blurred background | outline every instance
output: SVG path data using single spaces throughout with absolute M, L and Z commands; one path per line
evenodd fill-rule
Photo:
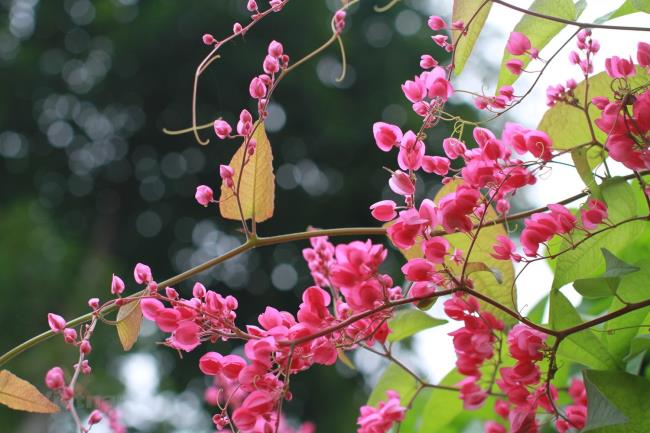
M 132 291 L 131 269 L 138 260 L 150 265 L 159 281 L 235 247 L 242 240 L 237 223 L 221 220 L 215 207 L 204 209 L 192 198 L 198 183 L 219 189 L 218 165 L 228 161 L 240 143 L 217 140 L 210 129 L 203 133 L 211 138 L 209 146 L 199 146 L 190 135 L 168 137 L 160 130 L 189 127 L 192 78 L 196 66 L 207 52 L 200 38 L 207 31 L 219 38 L 228 33 L 234 21 L 245 22 L 249 15 L 242 0 L 194 1 L 66 0 L 62 1 L 0 0 L 0 297 L 0 349 L 1 353 L 47 328 L 46 315 L 50 310 L 70 319 L 86 312 L 88 297 L 108 298 L 111 273 L 122 275 Z M 341 65 L 336 45 L 289 76 L 275 94 L 266 128 L 273 147 L 277 184 L 275 217 L 258 228 L 263 236 L 303 230 L 308 226 L 329 227 L 373 225 L 367 206 L 389 194 L 382 165 L 394 166 L 393 158 L 375 149 L 370 125 L 379 119 L 415 129 L 419 125 L 398 85 L 418 72 L 419 55 L 427 52 L 443 62 L 447 55 L 431 42 L 425 19 L 436 10 L 430 1 L 407 1 L 382 15 L 373 12 L 373 0 L 351 10 L 344 35 L 349 62 L 346 80 L 336 83 Z M 102 395 L 119 408 L 130 432 L 212 432 L 211 409 L 203 403 L 202 394 L 207 383 L 196 364 L 205 347 L 179 359 L 175 352 L 155 346 L 162 337 L 149 323 L 144 323 L 142 338 L 129 354 L 122 353 L 114 328 L 100 326 L 93 341 L 92 376 L 80 382 L 85 396 Z M 330 37 L 329 19 L 339 3 L 333 1 L 293 2 L 223 49 L 221 58 L 202 77 L 199 90 L 199 124 L 222 116 L 233 123 L 242 107 L 254 109 L 247 91 L 250 78 L 259 73 L 268 42 L 276 38 L 295 61 Z M 205 286 L 240 299 L 239 323 L 252 323 L 267 304 L 295 312 L 301 291 L 312 282 L 300 253 L 306 242 L 267 248 L 239 257 L 200 276 Z M 293 401 L 285 407 L 292 420 L 315 421 L 319 432 L 353 431 L 358 409 L 367 399 L 367 381 L 380 370 L 376 361 L 365 360 L 356 372 L 340 364 L 335 368 L 316 367 L 292 381 Z M 57 337 L 13 360 L 5 367 L 42 388 L 45 371 L 58 363 L 70 374 L 76 352 Z M 2 432 L 30 433 L 74 431 L 66 413 L 57 416 L 29 415 L 0 408 Z M 430 134 L 428 153 L 439 154 L 441 138 L 449 134 L 443 125 Z M 449 109 L 471 118 L 474 114 L 469 106 L 460 104 Z M 393 253 L 387 263 L 387 271 L 399 269 L 399 258 Z M 225 353 L 238 348 L 220 345 L 208 348 Z M 177 287 L 187 296 L 195 280 Z M 437 187 L 434 179 L 426 189 L 430 195 Z M 481 71 L 488 76 L 495 71 L 489 67 Z

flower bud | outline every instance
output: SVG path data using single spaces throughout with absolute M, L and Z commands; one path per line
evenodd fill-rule
M 48 323 L 50 327 L 51 330 L 56 333 L 60 333 L 61 332 L 65 329 L 66 323 L 65 319 L 63 317 L 53 313 L 48 313 Z
M 111 293 L 114 295 L 118 296 L 122 294 L 125 288 L 125 285 L 123 281 L 120 277 L 113 274 L 112 278 L 111 287 Z

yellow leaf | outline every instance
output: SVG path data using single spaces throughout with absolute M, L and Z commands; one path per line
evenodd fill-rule
M 140 306 L 140 301 L 135 301 L 122 306 L 118 311 L 116 321 L 116 326 L 119 339 L 125 351 L 129 351 L 133 346 L 137 340 L 139 335 L 143 315 Z
M 233 157 L 229 164 L 236 171 L 233 178 L 235 186 L 239 185 L 239 195 L 241 206 L 241 214 L 236 199 L 233 195 L 232 190 L 224 185 L 221 186 L 220 208 L 221 216 L 227 219 L 240 220 L 242 212 L 245 220 L 254 218 L 256 222 L 261 222 L 271 218 L 274 212 L 275 180 L 272 163 L 273 157 L 270 143 L 266 135 L 263 123 L 258 124 L 252 138 L 256 140 L 256 150 L 244 167 L 242 172 L 242 163 L 246 150 L 243 143 Z M 239 183 L 240 171 L 242 175 L 241 183 Z
M 492 3 L 491 1 L 486 2 L 483 0 L 454 0 L 452 14 L 452 22 L 461 21 L 466 25 L 466 32 L 461 38 L 461 32 L 456 30 L 452 31 L 453 41 L 456 47 L 454 57 L 455 71 L 456 75 L 460 74 L 469 58 L 475 44 L 489 14 Z
M 54 413 L 59 411 L 59 407 L 42 394 L 34 385 L 16 376 L 7 370 L 2 370 L 0 373 L 0 403 L 16 410 L 41 413 Z

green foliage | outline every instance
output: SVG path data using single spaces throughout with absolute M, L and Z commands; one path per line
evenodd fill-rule
M 635 13 L 640 12 L 650 13 L 650 1 L 646 0 L 626 0 L 623 4 L 616 9 L 596 19 L 594 23 L 600 24 L 613 19 Z
M 628 274 L 639 271 L 639 267 L 630 265 L 619 259 L 605 248 L 601 248 L 605 262 L 606 270 L 604 274 L 595 278 L 579 279 L 574 282 L 574 287 L 579 293 L 585 297 L 590 298 L 608 297 L 616 294 L 622 277 Z
M 392 332 L 388 337 L 388 341 L 395 342 L 405 339 L 423 330 L 438 326 L 448 322 L 445 320 L 437 319 L 419 310 L 413 309 L 399 311 L 395 316 L 388 321 L 388 325 Z
M 617 363 L 600 339 L 591 330 L 587 329 L 570 335 L 562 341 L 558 349 L 558 355 L 567 360 L 573 361 L 588 367 L 596 369 L 613 369 L 618 367 Z M 576 309 L 560 291 L 555 291 L 550 294 L 550 311 L 549 316 L 551 328 L 557 330 L 563 330 L 581 324 L 583 321 Z
M 368 399 L 367 405 L 377 405 L 378 401 L 387 400 L 386 391 L 393 390 L 398 392 L 402 404 L 407 404 L 417 391 L 419 385 L 415 378 L 400 366 L 394 363 L 390 363 L 373 389 Z
M 434 389 L 424 409 L 424 414 L 419 431 L 431 433 L 435 433 L 439 432 L 446 426 L 459 414 L 463 411 L 462 402 L 457 395 L 450 395 L 450 391 L 439 389 Z M 454 369 L 439 383 L 442 385 L 452 386 L 461 381 L 464 377 Z
M 578 279 L 597 276 L 605 271 L 605 260 L 600 251 L 601 248 L 606 248 L 615 254 L 625 248 L 629 242 L 633 240 L 643 228 L 643 223 L 636 221 L 621 224 L 617 227 L 596 234 L 574 233 L 573 238 L 573 244 L 580 242 L 578 246 L 574 248 L 564 239 L 560 245 L 559 251 L 567 251 L 558 256 L 552 288 L 556 290 L 566 284 Z M 603 197 L 608 207 L 608 219 L 613 224 L 638 216 L 634 190 L 623 178 L 612 178 L 605 181 L 601 186 Z M 606 225 L 600 225 L 598 230 L 605 229 Z
M 486 2 L 483 0 L 455 0 L 453 6 L 452 17 L 452 21 L 463 21 L 467 27 L 466 33 L 461 36 L 461 31 L 452 31 L 453 41 L 456 46 L 454 59 L 455 73 L 460 75 L 470 55 L 489 14 L 493 2 Z
M 650 382 L 641 377 L 622 372 L 608 371 L 593 371 L 589 370 L 584 372 L 584 377 L 587 388 L 589 404 L 587 427 L 582 432 L 603 433 L 647 433 L 650 429 L 650 419 L 648 415 L 650 408 Z
M 565 26 L 565 24 L 540 18 L 525 14 L 512 31 L 523 33 L 530 39 L 532 47 L 541 51 Z M 572 0 L 535 0 L 528 9 L 546 15 L 572 20 L 577 18 L 578 13 Z M 517 80 L 518 76 L 511 73 L 505 66 L 506 62 L 516 57 L 512 55 L 504 47 L 504 52 L 501 64 L 497 87 L 497 89 L 505 85 L 509 85 L 513 83 Z M 530 61 L 530 56 L 517 56 L 527 65 Z

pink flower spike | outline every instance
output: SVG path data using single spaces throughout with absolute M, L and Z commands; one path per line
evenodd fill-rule
M 225 121 L 220 119 L 216 119 L 218 120 L 215 120 L 213 126 L 215 133 L 216 134 L 218 138 L 223 139 L 227 138 L 230 134 L 232 131 L 232 127 Z
M 413 195 L 415 192 L 415 186 L 408 175 L 400 170 L 396 170 L 392 175 L 389 181 L 389 186 L 395 193 L 406 196 Z
M 51 330 L 56 333 L 60 333 L 65 329 L 66 325 L 66 321 L 63 317 L 53 313 L 48 313 L 48 323 Z
M 506 48 L 509 53 L 513 55 L 522 55 L 531 49 L 531 45 L 530 41 L 527 36 L 519 32 L 511 32 L 511 33 L 507 42 Z
M 213 202 L 213 192 L 211 188 L 205 185 L 200 185 L 196 188 L 195 197 L 196 201 L 202 206 L 207 207 L 209 203 Z
M 372 216 L 379 221 L 385 222 L 393 220 L 397 215 L 396 210 L 396 203 L 391 200 L 385 200 L 374 203 L 370 207 Z
M 427 23 L 430 29 L 434 31 L 438 31 L 446 28 L 447 26 L 446 22 L 439 16 L 430 16 Z
M 210 34 L 207 34 L 207 33 L 202 36 L 202 40 L 205 45 L 211 45 L 218 41 Z
M 521 60 L 517 59 L 512 59 L 505 63 L 507 68 L 512 74 L 516 75 L 520 75 L 523 70 L 524 64 Z
M 120 277 L 113 274 L 111 284 L 111 293 L 118 296 L 122 294 L 125 288 L 125 285 L 123 281 Z
M 47 371 L 45 378 L 45 383 L 48 388 L 52 390 L 59 390 L 65 386 L 65 378 L 63 370 L 59 366 L 55 367 Z
M 398 126 L 382 122 L 376 122 L 373 126 L 373 135 L 376 143 L 380 150 L 386 152 L 390 151 L 394 147 L 399 146 L 399 142 L 402 140 L 403 134 L 401 130 Z
M 135 281 L 139 284 L 144 284 L 149 283 L 153 280 L 151 271 L 150 267 L 141 263 L 137 263 L 134 269 L 134 277 Z
M 637 48 L 637 61 L 639 65 L 646 68 L 650 67 L 650 44 L 643 42 L 639 42 Z

